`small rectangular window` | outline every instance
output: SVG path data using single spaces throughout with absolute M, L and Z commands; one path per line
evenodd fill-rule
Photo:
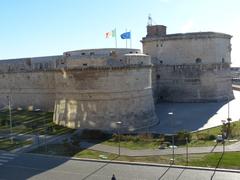
M 83 66 L 87 66 L 87 63 L 84 63 Z

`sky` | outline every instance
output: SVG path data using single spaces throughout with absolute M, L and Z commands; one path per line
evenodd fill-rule
M 239 55 L 240 51 L 240 0 L 0 0 L 0 59 L 6 59 L 28 57 L 59 55 L 66 51 L 83 49 L 98 48 L 115 48 L 115 38 L 105 38 L 105 33 L 111 31 L 116 28 L 117 32 L 117 40 L 119 48 L 126 48 L 126 41 L 120 38 L 120 34 L 126 31 L 131 31 L 132 39 L 132 47 L 142 49 L 142 45 L 140 41 L 146 34 L 146 29 L 149 13 L 153 20 L 153 25 L 161 24 L 167 26 L 167 33 L 180 33 L 206 31 L 210 31 L 226 33 L 234 36 L 231 40 L 232 46 L 232 66 L 240 66 L 240 59 Z M 128 41 L 128 48 L 130 43 Z

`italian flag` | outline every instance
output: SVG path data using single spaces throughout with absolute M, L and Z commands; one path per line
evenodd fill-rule
M 106 32 L 105 34 L 105 38 L 109 38 L 116 37 L 116 27 L 115 29 L 109 32 Z

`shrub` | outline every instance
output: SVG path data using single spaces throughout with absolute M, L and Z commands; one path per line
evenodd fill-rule
M 208 136 L 208 140 L 215 140 L 216 138 L 216 136 L 212 134 Z
M 100 130 L 90 130 L 87 129 L 83 130 L 80 136 L 80 138 L 84 139 L 99 140 L 104 140 L 110 137 L 110 134 L 107 133 Z
M 210 134 L 204 133 L 197 133 L 196 137 L 197 135 L 197 140 L 212 140 L 216 139 L 216 136 L 212 134 L 208 135 Z
M 210 136 L 206 133 L 197 133 L 196 137 L 197 135 L 197 140 L 208 140 L 208 136 Z
M 185 131 L 179 131 L 176 136 L 176 137 L 177 144 L 186 144 L 186 137 L 189 143 L 191 140 L 191 134 L 189 132 Z
M 153 139 L 153 135 L 149 133 L 145 133 L 138 135 L 140 140 L 144 140 L 142 141 L 147 140 L 152 140 Z
M 70 139 L 71 139 L 71 144 L 74 146 L 79 146 L 80 144 L 80 136 L 77 134 L 73 134 Z

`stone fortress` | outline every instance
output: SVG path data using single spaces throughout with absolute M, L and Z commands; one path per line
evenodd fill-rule
M 37 109 L 54 112 L 53 122 L 72 128 L 90 128 L 108 130 L 113 129 L 117 127 L 117 122 L 122 121 L 121 128 L 129 131 L 142 129 L 150 127 L 158 123 L 158 119 L 155 113 L 155 104 L 161 101 L 182 102 L 203 102 L 229 100 L 233 98 L 230 70 L 231 58 L 230 60 L 231 46 L 230 42 L 231 36 L 226 34 L 210 32 L 206 32 L 179 34 L 166 34 L 166 26 L 161 25 L 147 26 L 147 36 L 142 39 L 143 49 L 143 55 L 139 49 L 125 49 L 121 48 L 103 49 L 93 49 L 73 51 L 66 52 L 58 56 L 40 57 L 5 60 L 0 60 L 0 108 L 7 106 L 7 97 L 11 97 L 11 103 L 14 108 Z

